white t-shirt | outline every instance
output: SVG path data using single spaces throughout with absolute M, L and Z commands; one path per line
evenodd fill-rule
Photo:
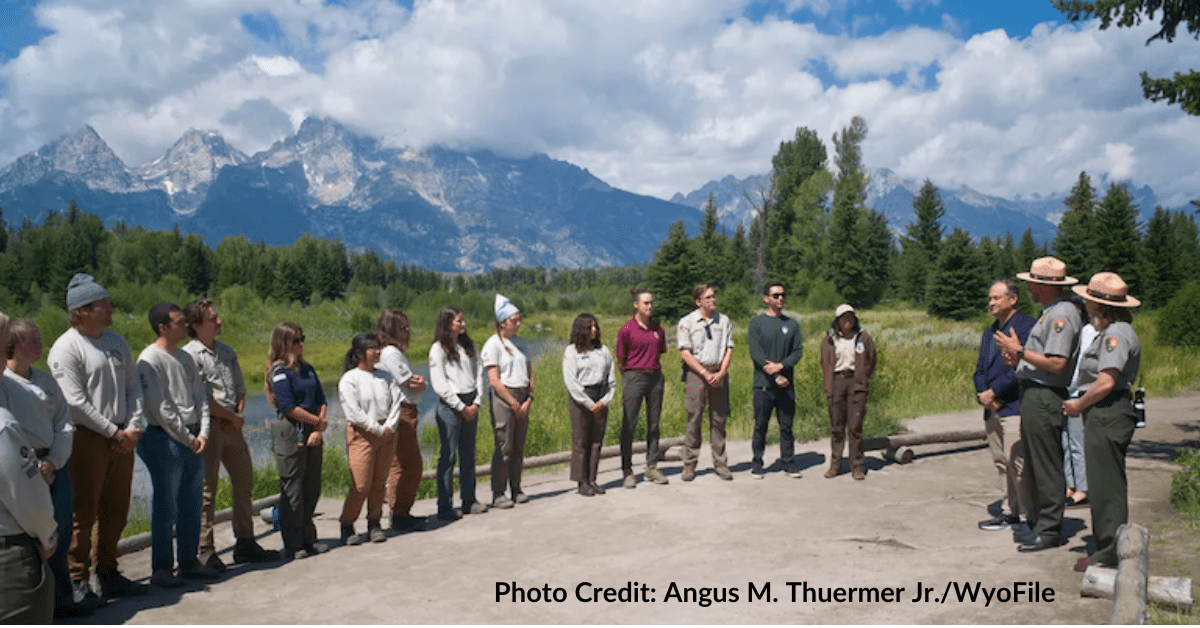
M 505 340 L 498 334 L 493 334 L 485 343 L 481 353 L 482 363 L 485 369 L 494 366 L 498 367 L 501 383 L 508 388 L 521 388 L 528 387 L 530 383 L 529 370 L 529 363 L 527 357 L 527 345 L 524 339 L 515 336 Z

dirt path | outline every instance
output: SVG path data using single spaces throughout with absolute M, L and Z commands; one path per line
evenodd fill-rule
M 385 544 L 336 549 L 325 555 L 263 569 L 232 568 L 222 581 L 113 603 L 92 619 L 104 623 L 172 624 L 315 623 L 586 623 L 721 624 L 824 623 L 843 624 L 1010 623 L 1071 624 L 1108 623 L 1111 601 L 1079 598 L 1080 576 L 1070 569 L 1089 539 L 1087 508 L 1068 510 L 1065 526 L 1069 544 L 1032 555 L 1017 553 L 1008 533 L 978 531 L 976 525 L 1000 491 L 986 447 L 922 447 L 914 464 L 899 466 L 869 455 L 867 482 L 823 478 L 828 440 L 796 446 L 806 470 L 801 480 L 775 472 L 758 482 L 749 476 L 750 443 L 729 443 L 736 479 L 725 483 L 705 468 L 693 484 L 680 482 L 678 461 L 664 464 L 670 485 L 639 484 L 636 490 L 621 489 L 617 460 L 607 460 L 600 469 L 609 493 L 588 499 L 576 495 L 565 470 L 525 476 L 530 503 L 508 511 L 495 511 L 424 532 L 392 538 Z M 1157 575 L 1185 575 L 1200 583 L 1200 537 L 1180 527 L 1166 501 L 1175 449 L 1181 442 L 1200 440 L 1200 394 L 1149 402 L 1150 426 L 1137 432 L 1130 459 L 1131 519 L 1149 526 L 1155 536 L 1150 570 Z M 977 411 L 915 418 L 908 425 L 915 433 L 980 427 Z M 339 500 L 322 500 L 317 524 L 322 538 L 336 538 Z M 837 589 L 874 589 L 892 601 L 861 601 L 862 591 L 846 592 L 854 601 L 811 602 L 813 595 L 830 596 Z M 149 577 L 149 550 L 122 557 L 122 570 L 132 578 Z M 959 601 L 953 591 L 981 586 L 978 601 Z M 525 603 L 496 592 L 514 586 L 527 590 Z M 560 596 L 562 602 L 531 601 L 535 590 Z M 423 500 L 413 512 L 432 515 L 436 504 Z M 262 544 L 279 548 L 278 534 L 263 534 Z M 227 547 L 232 541 L 228 524 L 217 529 Z M 613 602 L 594 589 L 612 589 Z M 777 445 L 767 449 L 768 461 L 777 457 Z M 985 602 L 983 591 L 995 589 L 995 598 Z M 802 583 L 814 591 L 805 603 Z

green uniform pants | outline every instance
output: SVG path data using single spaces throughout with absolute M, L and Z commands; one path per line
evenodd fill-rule
M 1092 556 L 1094 561 L 1113 566 L 1117 564 L 1116 543 L 1117 528 L 1128 521 L 1128 485 L 1125 466 L 1126 453 L 1135 430 L 1136 414 L 1127 391 L 1123 391 L 1096 404 L 1085 413 L 1085 450 L 1093 533 L 1096 549 Z
M 1029 491 L 1034 503 L 1033 512 L 1036 517 L 1035 532 L 1043 538 L 1053 541 L 1060 539 L 1062 519 L 1065 507 L 1066 486 L 1063 465 L 1062 436 L 1066 423 L 1061 406 L 1068 396 L 1065 389 L 1026 385 L 1022 382 L 1023 389 L 1021 397 L 1021 433 L 1026 452 Z

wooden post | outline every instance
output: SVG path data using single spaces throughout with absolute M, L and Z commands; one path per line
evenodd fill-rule
M 1141 525 L 1127 523 L 1120 526 L 1117 533 L 1117 544 L 1118 566 L 1114 589 L 1115 600 L 1111 624 L 1144 624 L 1146 620 L 1146 603 L 1149 562 L 1148 554 L 1150 539 L 1149 531 Z

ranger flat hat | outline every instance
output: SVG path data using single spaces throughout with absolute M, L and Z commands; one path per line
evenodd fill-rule
M 1128 295 L 1128 287 L 1118 274 L 1107 272 L 1102 272 L 1093 275 L 1086 286 L 1075 286 L 1071 289 L 1077 294 L 1088 300 L 1115 307 L 1134 308 L 1140 306 L 1140 300 Z
M 1059 259 L 1052 257 L 1042 257 L 1033 261 L 1029 272 L 1016 274 L 1018 278 L 1025 281 L 1050 285 L 1067 286 L 1078 284 L 1078 279 L 1067 275 L 1065 264 Z

